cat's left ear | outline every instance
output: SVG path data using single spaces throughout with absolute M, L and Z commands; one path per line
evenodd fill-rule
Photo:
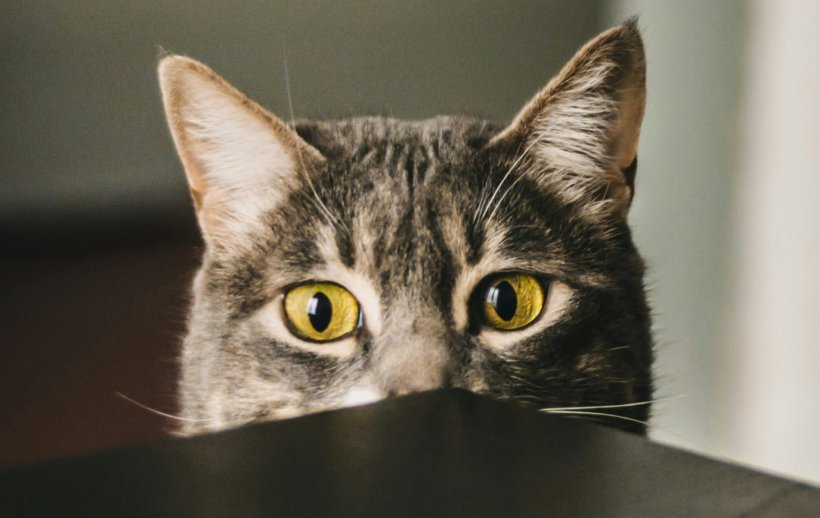
M 620 214 L 625 214 L 630 206 L 634 190 L 638 140 L 645 106 L 645 58 L 641 36 L 636 26 L 637 21 L 633 19 L 620 26 L 606 31 L 585 45 L 561 71 L 519 113 L 510 125 L 490 141 L 488 146 L 526 157 L 538 183 L 553 185 L 571 198 L 603 201 Z
M 204 64 L 184 56 L 168 55 L 159 62 L 159 78 L 166 115 L 177 150 L 184 167 L 203 236 L 208 245 L 221 249 L 234 247 L 240 234 L 297 184 L 302 171 L 320 168 L 325 160 L 320 152 L 299 137 L 295 131 L 228 83 Z

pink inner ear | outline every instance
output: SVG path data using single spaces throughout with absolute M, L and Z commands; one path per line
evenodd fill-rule
M 258 218 L 261 209 L 275 204 L 299 183 L 298 175 L 302 166 L 317 167 L 324 159 L 318 151 L 303 141 L 294 131 L 233 87 L 202 63 L 180 56 L 168 56 L 160 62 L 159 72 L 165 110 L 178 153 L 184 165 L 192 197 L 204 236 L 209 244 L 216 244 L 235 235 Z
M 317 150 L 305 142 L 289 127 L 236 89 L 203 64 L 189 58 L 169 55 L 160 62 L 159 72 L 166 114 L 178 152 L 184 164 L 191 188 L 202 196 L 212 187 L 221 187 L 233 190 L 246 185 L 252 189 L 258 182 L 283 180 L 280 176 L 293 175 L 296 160 L 312 163 L 321 163 L 324 159 Z

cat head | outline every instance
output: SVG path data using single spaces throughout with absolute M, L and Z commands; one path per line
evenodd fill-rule
M 634 191 L 637 145 L 645 98 L 645 63 L 640 35 L 633 21 L 605 32 L 586 45 L 505 127 L 461 117 L 442 117 L 413 123 L 376 117 L 286 125 L 196 60 L 174 55 L 164 57 L 158 66 L 164 106 L 176 147 L 185 169 L 206 248 L 194 285 L 194 301 L 182 354 L 180 390 L 185 433 L 213 430 L 253 421 L 280 418 L 434 388 L 457 387 L 552 408 L 631 403 L 650 399 L 652 350 L 641 260 L 633 245 L 626 219 Z M 620 410 L 624 427 L 640 431 L 648 409 L 641 405 Z

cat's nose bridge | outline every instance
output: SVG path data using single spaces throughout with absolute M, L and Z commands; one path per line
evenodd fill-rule
M 381 335 L 376 341 L 373 351 L 373 370 L 378 384 L 385 393 L 392 395 L 398 395 L 444 387 L 449 383 L 452 365 L 452 359 L 447 341 L 448 331 L 441 319 L 435 312 L 422 309 L 415 311 L 408 308 L 404 311 L 393 311 L 386 320 Z

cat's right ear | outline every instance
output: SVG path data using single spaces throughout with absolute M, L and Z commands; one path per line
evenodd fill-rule
M 203 236 L 208 246 L 229 247 L 238 234 L 260 217 L 264 210 L 272 207 L 295 185 L 302 170 L 320 167 L 324 160 L 322 155 L 298 136 L 295 131 L 237 90 L 205 65 L 189 58 L 177 55 L 169 55 L 161 59 L 158 72 L 165 112 L 177 151 L 184 167 Z
M 538 183 L 557 189 L 570 199 L 585 200 L 606 211 L 624 215 L 630 206 L 634 190 L 634 180 L 637 163 L 637 149 L 646 96 L 645 85 L 646 69 L 643 45 L 636 19 L 631 19 L 622 25 L 604 32 L 581 48 L 572 59 L 519 113 L 511 124 L 491 141 L 489 145 L 522 158 L 529 157 L 529 172 Z

